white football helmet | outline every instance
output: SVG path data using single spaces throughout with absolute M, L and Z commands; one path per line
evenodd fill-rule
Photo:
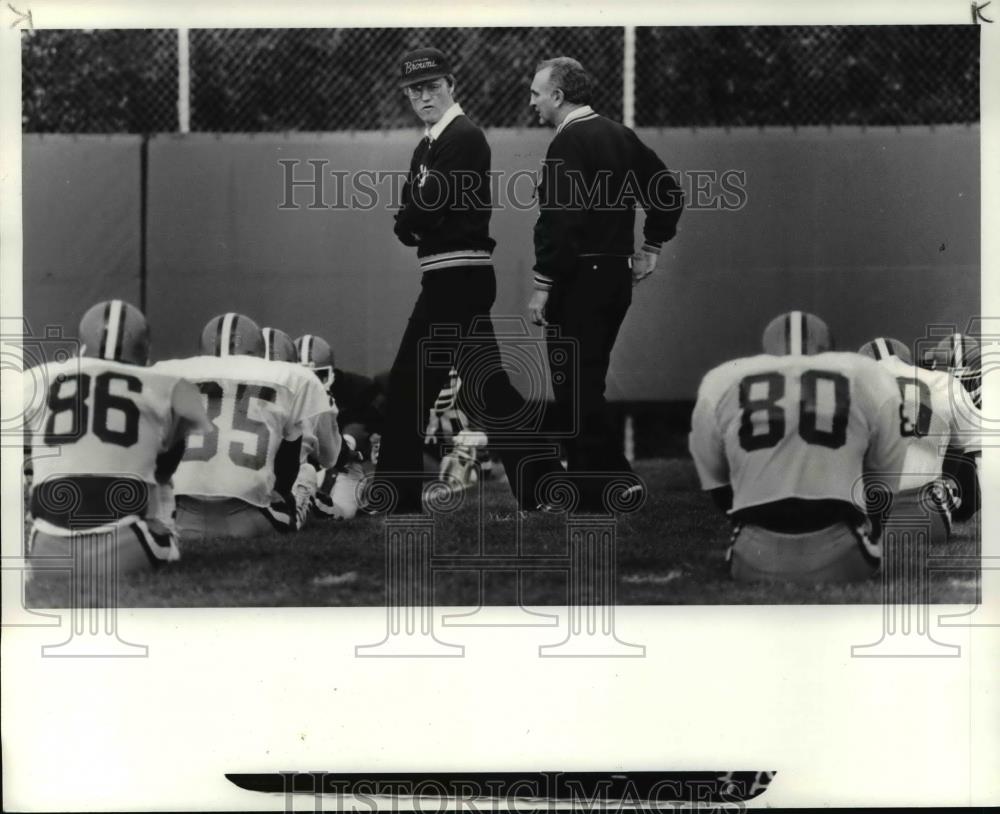
M 290 336 L 279 329 L 265 326 L 262 330 L 264 341 L 264 348 L 263 359 L 291 362 L 297 361 L 296 349 Z
M 777 316 L 765 328 L 762 339 L 764 353 L 772 355 L 812 355 L 822 353 L 833 349 L 833 341 L 828 327 L 822 319 L 813 314 L 796 310 Z
M 296 361 L 313 370 L 324 386 L 328 388 L 333 381 L 334 358 L 332 349 L 328 342 L 321 337 L 311 334 L 305 334 L 295 340 Z
M 232 312 L 213 317 L 205 326 L 202 332 L 200 346 L 202 354 L 222 357 L 238 355 L 264 356 L 264 338 L 260 328 L 250 317 Z
M 878 337 L 866 343 L 859 349 L 858 353 L 878 361 L 883 361 L 888 358 L 895 357 L 908 364 L 912 364 L 912 356 L 909 349 L 902 341 L 888 337 Z
M 139 309 L 121 300 L 116 299 L 97 303 L 84 313 L 79 325 L 80 355 L 139 365 L 148 365 L 150 341 L 147 320 Z

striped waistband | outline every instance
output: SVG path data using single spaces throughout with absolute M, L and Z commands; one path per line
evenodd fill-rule
M 485 265 L 492 265 L 491 252 L 483 250 L 464 250 L 434 254 L 420 258 L 419 263 L 421 271 L 460 266 Z

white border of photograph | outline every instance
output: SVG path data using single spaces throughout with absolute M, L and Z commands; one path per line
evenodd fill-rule
M 1000 652 L 1000 628 L 938 628 L 934 636 L 962 648 L 960 657 L 935 659 L 852 659 L 850 647 L 879 639 L 882 609 L 876 606 L 622 607 L 615 615 L 619 638 L 646 645 L 645 659 L 539 659 L 538 646 L 560 640 L 557 628 L 443 629 L 442 639 L 466 646 L 464 659 L 357 659 L 354 646 L 379 641 L 385 629 L 384 609 L 123 610 L 117 618 L 120 638 L 149 647 L 147 659 L 42 659 L 40 648 L 65 639 L 65 628 L 5 627 L 2 639 L 3 794 L 5 810 L 278 809 L 283 799 L 242 791 L 224 779 L 227 772 L 307 771 L 776 770 L 777 775 L 757 806 L 1000 804 L 1000 693 L 996 692 Z M 590 25 L 902 24 L 971 22 L 968 1 L 824 3 L 647 2 L 629 6 L 531 2 L 406 4 L 375 1 L 349 4 L 83 3 L 11 1 L 39 27 L 249 27 L 547 24 Z M 0 11 L 0 162 L 2 316 L 16 318 L 20 295 L 20 46 L 6 2 Z M 991 8 L 998 23 L 982 27 L 983 310 L 1000 309 L 1000 252 L 998 248 L 1000 8 Z M 3 449 L 3 554 L 18 550 L 20 491 L 18 451 Z M 984 547 L 998 557 L 997 508 L 984 500 Z M 987 615 L 1000 622 L 999 571 L 985 574 Z M 997 493 L 998 456 L 990 450 L 984 459 L 984 497 Z M 11 623 L 17 577 L 4 572 L 4 623 Z M 988 379 L 985 401 L 1000 404 L 995 381 Z M 4 379 L 4 411 L 19 398 Z M 935 607 L 934 614 L 967 608 Z M 311 811 L 311 799 L 295 806 Z

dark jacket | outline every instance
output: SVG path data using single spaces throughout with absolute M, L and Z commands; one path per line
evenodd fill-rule
M 634 250 L 635 205 L 641 205 L 646 214 L 643 232 L 646 249 L 658 252 L 662 244 L 674 237 L 683 205 L 683 193 L 658 156 L 640 140 L 631 129 L 597 114 L 590 114 L 568 122 L 553 138 L 545 159 L 538 189 L 539 215 L 534 231 L 536 286 L 547 290 L 556 279 L 572 274 L 582 254 L 632 255 Z
M 469 250 L 492 251 L 495 241 L 489 236 L 489 225 L 492 209 L 489 172 L 491 159 L 491 151 L 483 132 L 464 115 L 460 115 L 450 122 L 438 138 L 432 142 L 425 136 L 414 152 L 407 181 L 402 189 L 401 206 L 395 217 L 395 233 L 405 245 L 418 247 L 418 257 L 447 252 Z

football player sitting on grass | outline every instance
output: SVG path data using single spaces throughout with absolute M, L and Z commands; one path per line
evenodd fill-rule
M 336 410 L 317 378 L 295 363 L 265 359 L 264 333 L 250 317 L 230 312 L 211 319 L 202 331 L 200 356 L 157 363 L 154 369 L 188 376 L 200 390 L 211 425 L 210 431 L 191 435 L 176 474 L 177 522 L 183 541 L 220 537 L 253 537 L 277 531 L 294 531 L 304 524 L 315 483 L 311 468 L 305 467 L 312 480 L 302 477 L 303 446 L 308 447 L 322 466 L 335 462 L 342 443 L 336 423 Z
M 954 481 L 942 477 L 948 448 L 961 455 L 979 452 L 981 444 L 981 419 L 977 407 L 967 399 L 962 385 L 946 369 L 932 370 L 915 367 L 908 347 L 897 339 L 882 337 L 866 343 L 859 349 L 859 353 L 874 359 L 892 374 L 900 391 L 901 403 L 898 432 L 906 439 L 906 452 L 898 494 L 878 498 L 879 511 L 871 517 L 877 529 L 890 514 L 927 519 L 930 524 L 930 542 L 939 544 L 948 541 L 952 527 L 952 510 L 961 506 L 962 500 Z
M 855 502 L 864 478 L 873 478 L 896 492 L 907 446 L 900 433 L 899 392 L 893 376 L 878 363 L 855 353 L 835 353 L 827 324 L 812 314 L 794 311 L 776 317 L 764 330 L 762 354 L 725 363 L 708 372 L 701 383 L 693 415 L 689 445 L 703 489 L 708 490 L 733 523 L 733 539 L 729 554 L 731 576 L 739 581 L 774 580 L 801 583 L 857 581 L 873 576 L 880 566 L 881 549 L 869 534 L 865 506 Z

